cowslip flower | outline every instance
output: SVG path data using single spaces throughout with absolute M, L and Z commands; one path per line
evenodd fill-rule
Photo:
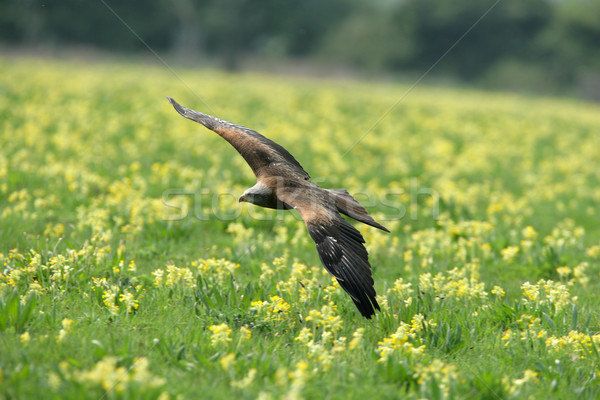
M 31 336 L 29 332 L 24 332 L 24 333 L 20 335 L 20 339 L 21 343 L 27 343 L 31 340 Z
M 517 246 L 509 246 L 501 250 L 501 253 L 503 261 L 512 262 L 516 256 L 519 252 L 519 247 Z
M 251 330 L 244 326 L 243 325 L 240 329 L 240 340 L 243 341 L 249 340 L 251 337 Z
M 71 331 L 72 330 L 71 326 L 73 321 L 68 318 L 66 318 L 62 320 L 62 328 L 57 336 L 57 340 L 58 342 L 62 342 L 65 338 Z
M 221 344 L 226 344 L 232 340 L 229 336 L 231 333 L 231 328 L 226 324 L 224 323 L 219 325 L 210 325 L 209 330 L 214 333 L 211 336 L 211 342 L 213 346 L 218 346 Z
M 222 357 L 220 361 L 219 361 L 223 370 L 226 371 L 230 370 L 235 364 L 236 363 L 235 356 L 233 353 L 228 353 L 228 354 Z

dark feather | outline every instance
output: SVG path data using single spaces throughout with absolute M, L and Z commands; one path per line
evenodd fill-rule
M 363 206 L 351 195 L 344 189 L 326 189 L 333 196 L 336 207 L 338 211 L 348 216 L 366 224 L 377 228 L 389 233 L 390 231 L 382 225 L 378 223 L 371 217 Z
M 371 273 L 371 269 L 368 260 L 368 253 L 363 245 L 364 240 L 361 234 L 345 220 L 339 216 L 325 226 L 322 219 L 313 220 L 306 223 L 309 233 L 314 241 L 322 263 L 329 273 L 337 279 L 343 289 L 350 295 L 356 306 L 364 317 L 369 318 L 375 313 L 375 309 L 380 309 L 376 299 L 376 293 L 373 286 L 374 282 Z
M 280 174 L 285 171 L 288 174 L 296 174 L 306 180 L 310 179 L 309 174 L 304 170 L 300 164 L 285 148 L 255 131 L 248 128 L 225 121 L 220 119 L 182 106 L 170 97 L 166 97 L 178 113 L 187 118 L 199 123 L 218 134 L 226 140 L 239 152 L 249 165 L 257 177 Z

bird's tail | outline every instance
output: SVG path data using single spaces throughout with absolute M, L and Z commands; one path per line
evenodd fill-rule
M 382 230 L 386 232 L 391 232 L 386 228 L 377 222 L 371 217 L 363 206 L 351 195 L 344 189 L 327 189 L 327 191 L 333 198 L 338 211 L 348 216 L 366 224 Z

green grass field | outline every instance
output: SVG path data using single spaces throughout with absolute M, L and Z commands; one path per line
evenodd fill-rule
M 600 398 L 600 106 L 580 102 L 422 87 L 416 88 L 355 145 L 409 88 L 393 85 L 184 70 L 177 73 L 138 64 L 98 64 L 30 59 L 0 59 L 0 308 L 0 399 L 195 399 L 199 398 L 282 399 L 443 399 Z M 242 158 L 216 134 L 178 115 L 164 97 L 171 96 L 184 105 L 253 128 L 289 149 L 322 188 L 348 188 L 392 234 L 355 223 L 367 241 L 381 310 L 372 321 L 362 318 L 350 299 L 323 269 L 304 224 L 296 213 L 268 211 L 236 200 L 256 180 Z

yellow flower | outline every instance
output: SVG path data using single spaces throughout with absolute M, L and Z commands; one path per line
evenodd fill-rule
M 353 337 L 349 344 L 349 349 L 352 350 L 358 347 L 362 342 L 363 337 L 364 333 L 364 329 L 365 328 L 361 327 L 355 330 L 353 334 Z
M 256 310 L 258 314 L 263 316 L 264 321 L 274 322 L 287 321 L 293 325 L 295 321 L 289 318 L 291 314 L 290 306 L 281 296 L 269 296 L 270 301 L 255 301 L 251 303 L 251 307 Z
M 323 305 L 320 311 L 315 310 L 311 310 L 306 318 L 306 322 L 312 322 L 314 326 L 320 326 L 326 329 L 334 331 L 338 331 L 342 329 L 343 323 L 341 316 L 336 313 L 336 307 L 330 300 L 329 304 Z
M 534 240 L 537 238 L 538 234 L 533 227 L 529 226 L 526 226 L 522 231 L 522 236 L 526 239 L 530 240 Z
M 77 371 L 73 373 L 73 378 L 77 381 L 84 383 L 91 383 L 99 385 L 107 392 L 112 392 L 123 393 L 132 382 L 136 383 L 137 387 L 143 390 L 147 388 L 155 388 L 164 385 L 166 381 L 164 378 L 153 375 L 148 369 L 149 363 L 145 357 L 136 358 L 130 368 L 119 366 L 118 359 L 113 356 L 106 356 L 96 364 L 89 371 Z M 63 373 L 68 373 L 65 366 Z
M 572 271 L 570 267 L 566 266 L 559 266 L 561 267 L 557 267 L 556 270 L 559 276 L 564 279 L 568 277 Z
M 119 313 L 118 296 L 120 289 L 117 285 L 112 285 L 104 291 L 102 296 L 104 304 L 107 306 L 111 314 L 116 315 Z
M 514 380 L 514 385 L 517 386 L 521 386 L 527 383 L 536 383 L 540 380 L 537 378 L 538 374 L 538 373 L 532 370 L 527 369 L 524 372 L 523 378 Z
M 518 253 L 519 251 L 519 247 L 517 246 L 509 246 L 501 250 L 502 259 L 508 262 L 512 262 Z
M 421 343 L 417 335 L 418 330 L 414 328 L 418 325 L 418 318 L 413 321 L 414 326 L 401 322 L 395 333 L 383 338 L 378 344 L 377 352 L 380 356 L 378 362 L 386 362 L 392 354 L 397 353 L 408 358 L 420 358 L 425 350 L 425 345 L 415 346 Z
M 393 288 L 389 289 L 387 293 L 396 293 L 400 299 L 405 299 L 410 298 L 413 293 L 412 284 L 409 282 L 404 282 L 403 278 L 398 278 L 394 283 Z
M 584 261 L 579 264 L 574 268 L 573 272 L 574 276 L 577 280 L 582 286 L 586 286 L 589 282 L 590 278 L 586 274 L 586 270 L 589 266 L 589 263 Z
M 290 382 L 289 386 L 289 390 L 283 398 L 290 399 L 300 399 L 300 394 L 304 387 L 307 381 L 310 377 L 310 373 L 308 371 L 309 363 L 306 361 L 301 361 L 296 364 L 295 370 L 289 373 L 289 378 Z
M 221 366 L 223 370 L 227 371 L 232 368 L 235 364 L 236 363 L 235 356 L 233 353 L 228 353 L 228 354 L 222 357 L 220 361 Z
M 125 293 L 120 294 L 119 299 L 120 302 L 124 305 L 126 310 L 128 313 L 132 313 L 133 311 L 138 309 L 139 305 L 139 301 L 135 299 L 134 300 L 134 295 L 125 291 Z
M 151 273 L 154 275 L 154 285 L 157 287 L 161 286 L 163 284 L 164 280 L 164 270 L 160 269 L 157 269 Z
M 297 337 L 294 339 L 304 344 L 306 344 L 310 341 L 312 337 L 312 333 L 310 329 L 306 327 L 303 327 Z
M 504 333 L 501 340 L 504 342 L 507 342 L 503 345 L 506 347 L 508 346 L 513 336 L 513 334 L 511 330 L 509 329 L 504 332 Z
M 256 368 L 251 368 L 248 372 L 247 376 L 242 379 L 238 381 L 233 381 L 231 382 L 231 386 L 242 389 L 249 387 L 253 382 L 257 372 Z
M 600 255 L 600 245 L 595 245 L 588 248 L 586 252 L 588 256 L 594 258 L 599 255 Z
M 31 336 L 29 332 L 24 332 L 24 333 L 20 335 L 20 339 L 21 343 L 27 343 L 31 340 Z
M 240 329 L 240 340 L 243 341 L 249 340 L 251 337 L 251 331 L 246 326 L 242 326 Z
M 71 331 L 72 330 L 71 326 L 73 321 L 68 318 L 66 318 L 62 320 L 62 328 L 57 336 L 57 340 L 58 342 L 62 342 Z
M 431 380 L 435 379 L 443 393 L 447 393 L 450 389 L 452 382 L 457 380 L 459 376 L 457 367 L 455 365 L 446 363 L 438 359 L 435 359 L 426 364 L 418 364 L 415 368 L 415 373 L 418 383 L 422 384 Z
M 572 302 L 576 302 L 576 297 L 571 297 L 568 287 L 564 284 L 552 281 L 553 280 L 545 280 L 541 279 L 535 285 L 528 282 L 522 283 L 521 288 L 523 291 L 524 302 L 535 306 L 540 305 L 552 304 L 557 312 L 559 311 Z
M 131 260 L 128 266 L 128 271 L 131 272 L 136 272 L 137 268 L 134 260 Z
M 491 291 L 491 293 L 499 297 L 503 297 L 505 296 L 505 292 L 503 288 L 499 286 L 495 285 Z
M 226 344 L 232 340 L 229 336 L 231 333 L 231 328 L 226 324 L 224 323 L 219 325 L 210 325 L 209 330 L 214 333 L 211 336 L 211 342 L 213 346 L 218 346 L 222 344 Z

